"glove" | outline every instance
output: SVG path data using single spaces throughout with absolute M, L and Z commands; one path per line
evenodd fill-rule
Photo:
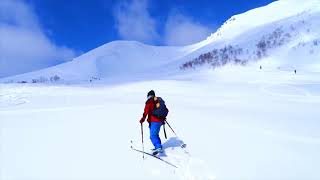
M 145 120 L 144 118 L 141 118 L 139 122 L 142 124 Z

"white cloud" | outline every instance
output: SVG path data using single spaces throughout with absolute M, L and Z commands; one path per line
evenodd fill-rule
M 126 0 L 118 4 L 114 9 L 114 15 L 116 23 L 116 27 L 121 38 L 128 40 L 135 40 L 140 41 L 146 43 L 151 43 L 155 41 L 159 36 L 157 32 L 155 19 L 152 18 L 148 11 L 148 0 Z
M 0 78 L 7 76 L 14 75 L 39 69 L 58 64 L 72 59 L 75 54 L 72 50 L 65 47 L 59 47 L 47 38 L 42 29 L 36 15 L 31 7 L 23 1 L 19 0 L 1 0 L 0 3 Z
M 157 25 L 162 23 L 161 22 L 157 22 L 155 18 L 151 16 L 148 7 L 149 0 L 122 0 L 114 9 L 114 15 L 119 36 L 123 39 L 128 40 L 135 40 L 143 42 L 152 44 L 156 42 L 160 42 L 167 45 L 187 45 L 195 43 L 205 39 L 210 35 L 213 31 L 209 26 L 201 24 L 190 17 L 185 16 L 179 13 L 173 13 L 169 14 L 166 22 L 164 22 L 164 29 L 157 29 Z M 164 32 L 161 38 L 158 32 Z
M 209 27 L 197 22 L 191 18 L 180 14 L 175 13 L 170 15 L 169 14 L 165 27 L 165 33 L 164 38 L 165 44 L 170 45 L 187 45 L 195 43 L 203 40 L 207 38 L 212 32 L 212 31 Z

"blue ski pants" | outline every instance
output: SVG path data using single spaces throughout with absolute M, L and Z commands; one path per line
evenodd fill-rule
M 159 134 L 161 126 L 164 123 L 158 122 L 151 122 L 150 125 L 150 137 L 151 141 L 155 148 L 155 149 L 160 148 L 162 148 L 160 136 L 159 138 Z

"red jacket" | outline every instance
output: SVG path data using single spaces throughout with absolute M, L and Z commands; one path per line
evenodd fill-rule
M 151 98 L 147 100 L 144 110 L 143 116 L 142 118 L 144 122 L 147 115 L 148 117 L 147 121 L 150 122 L 163 122 L 163 119 L 157 117 L 153 115 L 153 111 L 155 108 L 155 103 L 153 99 L 154 98 Z

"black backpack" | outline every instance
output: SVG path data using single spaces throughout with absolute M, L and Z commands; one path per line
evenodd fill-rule
M 155 103 L 155 108 L 153 112 L 153 115 L 159 118 L 164 119 L 167 117 L 169 111 L 166 106 L 165 103 L 165 102 L 161 97 L 157 97 L 157 99 Z M 157 106 L 158 102 L 160 106 L 157 109 Z

